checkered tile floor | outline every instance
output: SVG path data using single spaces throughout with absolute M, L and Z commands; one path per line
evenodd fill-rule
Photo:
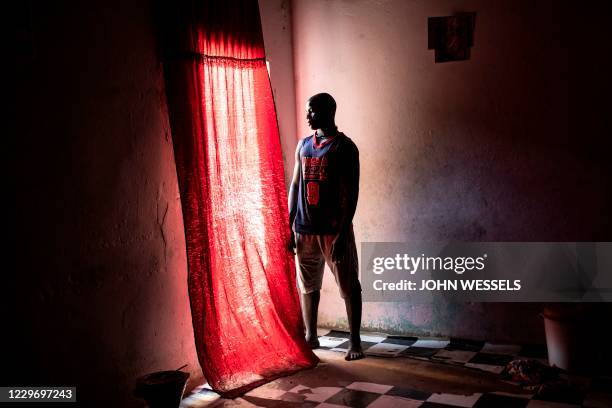
M 606 379 L 597 384 L 593 382 L 588 392 L 578 391 L 572 394 L 558 395 L 511 394 L 498 392 L 486 393 L 475 393 L 467 395 L 443 393 L 434 393 L 402 387 L 366 382 L 353 382 L 343 387 L 324 387 L 310 388 L 299 384 L 288 391 L 274 388 L 259 388 L 234 401 L 239 406 L 338 408 L 346 407 L 355 408 L 411 408 L 415 407 L 426 408 L 462 407 L 545 408 L 610 407 L 612 403 L 612 379 Z M 185 408 L 217 405 L 214 401 L 220 397 L 205 387 L 197 390 L 180 405 Z M 197 401 L 208 401 L 210 403 L 201 405 Z
M 612 408 L 612 377 L 592 379 L 584 377 L 581 386 L 568 388 L 560 392 L 535 391 L 531 394 L 511 394 L 498 392 L 476 393 L 468 395 L 436 393 L 385 384 L 365 382 L 350 382 L 315 388 L 299 385 L 281 389 L 262 386 L 235 400 L 224 400 L 205 386 L 196 388 L 192 394 L 183 400 L 181 407 L 227 406 L 222 401 L 227 401 L 240 406 L 309 407 L 334 408 L 347 407 L 362 408 L 444 407 L 559 408 L 584 407 L 601 408 Z M 522 345 L 500 344 L 459 339 L 422 339 L 411 337 L 362 334 L 362 346 L 366 355 L 382 357 L 407 357 L 463 366 L 499 374 L 510 361 L 518 358 L 535 359 L 546 363 L 547 349 L 542 345 Z M 321 348 L 337 352 L 347 352 L 349 333 L 340 331 L 331 331 L 319 337 Z
M 366 355 L 385 357 L 407 357 L 425 360 L 429 360 L 468 367 L 496 373 L 501 373 L 506 365 L 512 360 L 521 358 L 530 359 L 535 359 L 547 364 L 547 351 L 545 345 L 529 345 L 495 344 L 486 342 L 452 338 L 448 339 L 422 339 L 415 337 L 375 335 L 362 335 L 362 347 Z M 333 330 L 319 337 L 321 348 L 339 352 L 347 352 L 349 333 Z

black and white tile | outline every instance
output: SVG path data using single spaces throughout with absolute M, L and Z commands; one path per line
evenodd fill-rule
M 582 407 L 597 408 L 612 407 L 612 377 L 599 378 L 583 378 L 582 384 L 554 388 L 554 384 L 525 394 L 511 394 L 499 392 L 475 393 L 467 395 L 431 392 L 386 384 L 363 382 L 337 382 L 332 385 L 312 388 L 305 385 L 280 386 L 270 383 L 255 389 L 234 400 L 225 400 L 211 390 L 206 384 L 195 389 L 181 404 L 181 408 L 196 408 L 208 406 L 226 406 L 223 401 L 240 406 L 253 406 L 343 408 L 396 408 L 490 407 L 509 408 L 573 408 Z M 488 342 L 454 338 L 448 339 L 428 339 L 412 337 L 363 334 L 362 346 L 366 354 L 371 356 L 416 358 L 473 368 L 499 374 L 512 359 L 523 358 L 534 359 L 547 363 L 546 347 L 542 345 L 493 344 Z M 319 337 L 320 348 L 345 353 L 349 344 L 349 333 L 340 331 L 330 331 Z
M 441 362 L 454 365 L 458 365 L 498 374 L 502 372 L 507 364 L 514 359 L 521 358 L 535 359 L 547 364 L 546 346 L 542 345 L 497 344 L 488 342 L 457 338 L 443 339 L 432 339 L 402 336 L 370 335 L 362 335 L 362 347 L 366 355 L 385 357 L 404 357 Z M 349 332 L 333 330 L 319 337 L 321 348 L 341 352 L 346 352 L 348 345 Z
M 256 389 L 233 401 L 240 406 L 292 406 L 326 408 L 436 408 L 448 407 L 483 408 L 549 408 L 610 407 L 612 402 L 612 395 L 611 391 L 591 390 L 585 393 L 544 395 L 532 394 L 513 394 L 498 392 L 464 394 L 436 393 L 384 384 L 365 382 L 352 382 L 345 386 L 321 387 L 311 388 L 300 384 L 288 390 L 269 388 Z M 182 401 L 181 408 L 208 406 L 198 404 L 198 393 L 202 394 L 202 401 L 211 400 L 211 391 L 205 388 L 195 389 L 191 396 Z

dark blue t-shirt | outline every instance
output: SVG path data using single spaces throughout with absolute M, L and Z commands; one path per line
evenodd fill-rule
M 353 188 L 356 180 L 358 184 L 359 161 L 357 148 L 353 141 L 341 132 L 334 137 L 317 142 L 313 134 L 303 140 L 299 153 L 300 167 L 298 190 L 297 211 L 295 221 L 295 232 L 306 234 L 334 234 L 338 232 L 342 211 L 346 211 L 341 202 L 341 187 Z

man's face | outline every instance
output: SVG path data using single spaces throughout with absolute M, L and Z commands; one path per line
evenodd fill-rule
M 333 125 L 333 115 L 330 110 L 323 105 L 315 102 L 309 101 L 306 107 L 306 119 L 311 129 L 315 130 L 320 129 Z
M 314 130 L 319 129 L 321 124 L 319 119 L 320 115 L 320 110 L 309 101 L 307 104 L 306 109 L 306 119 L 310 128 Z

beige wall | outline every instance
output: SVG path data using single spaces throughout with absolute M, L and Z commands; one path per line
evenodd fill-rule
M 609 83 L 606 72 L 611 62 L 596 51 L 605 44 L 603 3 L 537 1 L 402 1 L 361 0 L 357 1 L 294 0 L 292 6 L 297 132 L 302 137 L 309 133 L 303 119 L 303 102 L 312 94 L 327 90 L 338 101 L 337 124 L 355 141 L 361 152 L 361 193 L 355 221 L 357 241 L 418 241 L 461 240 L 470 241 L 591 240 L 602 234 L 602 208 L 607 205 L 603 193 L 610 180 L 605 175 L 605 158 L 597 153 L 604 144 L 605 99 L 601 84 Z M 538 305 L 452 305 L 441 298 L 430 304 L 365 304 L 363 327 L 385 331 L 439 334 L 494 339 L 541 339 L 541 323 L 537 317 Z M 427 49 L 427 17 L 464 12 L 477 12 L 474 48 L 469 61 L 434 64 L 434 52 Z M 325 281 L 320 317 L 321 324 L 338 327 L 346 326 L 342 303 L 329 273 Z
M 266 53 L 266 58 L 269 64 L 270 75 L 277 113 L 281 144 L 285 166 L 285 181 L 288 188 L 292 174 L 295 149 L 298 138 L 296 133 L 295 102 L 295 86 L 293 64 L 293 54 L 291 30 L 291 0 L 260 0 L 259 2 Z
M 202 374 L 196 355 L 188 294 L 184 233 L 161 63 L 157 60 L 152 5 L 150 1 L 122 2 L 92 1 L 88 2 L 29 2 L 33 35 L 33 52 L 18 61 L 16 111 L 19 128 L 11 142 L 10 169 L 16 187 L 14 219 L 17 225 L 14 236 L 16 265 L 10 272 L 8 289 L 19 295 L 11 309 L 2 308 L 15 322 L 8 340 L 14 342 L 7 356 L 5 373 L 13 385 L 77 385 L 77 399 L 87 406 L 114 407 L 138 407 L 144 404 L 132 394 L 137 376 L 159 370 L 171 370 L 188 363 L 192 386 L 202 382 Z

